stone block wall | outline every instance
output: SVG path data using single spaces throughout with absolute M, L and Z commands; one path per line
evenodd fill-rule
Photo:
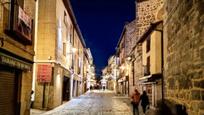
M 156 21 L 156 14 L 159 8 L 160 9 L 163 5 L 163 0 L 146 0 L 144 1 L 137 1 L 136 4 L 136 28 L 135 32 L 136 38 L 134 42 L 133 40 L 134 44 L 138 41 L 138 40 L 144 33 L 150 25 L 152 23 L 155 21 Z
M 21 98 L 20 96 L 21 100 L 20 98 L 21 104 L 20 115 L 30 115 L 31 99 L 32 83 L 32 71 L 25 71 L 22 73 L 21 92 Z
M 136 20 L 133 20 L 133 21 L 126 25 L 125 28 L 126 32 L 125 30 L 125 36 L 124 34 L 125 38 L 124 36 L 125 42 L 125 55 L 128 56 L 130 54 L 131 50 L 134 46 L 133 42 L 131 41 L 134 41 L 135 37 L 135 28 L 136 30 L 135 25 Z
M 166 18 L 164 22 L 164 40 L 167 41 L 167 51 L 165 63 L 165 73 L 164 77 L 165 83 L 165 98 L 173 102 L 184 105 L 187 109 L 187 113 L 190 115 L 204 115 L 204 37 L 203 39 L 204 33 L 204 27 L 203 29 L 204 21 L 204 0 L 165 0 L 165 12 Z
M 56 12 L 56 1 L 54 0 L 49 1 L 49 0 L 42 0 L 38 1 L 39 5 L 38 6 L 38 26 L 37 30 L 36 51 L 36 59 L 39 60 L 48 60 L 48 56 L 49 58 L 51 55 L 51 60 L 56 59 L 57 36 L 57 29 Z
M 135 30 L 133 39 L 131 39 L 131 43 L 132 43 L 131 47 L 132 51 L 131 53 L 133 53 L 135 58 L 134 65 L 134 74 L 133 71 L 129 78 L 130 86 L 130 92 L 133 92 L 136 87 L 138 90 L 142 91 L 141 87 L 139 84 L 139 78 L 143 76 L 142 56 L 142 48 L 141 44 L 137 45 L 137 43 L 141 36 L 145 33 L 147 29 L 150 25 L 152 23 L 156 21 L 157 21 L 157 15 L 156 17 L 158 10 L 160 10 L 163 6 L 163 0 L 137 0 L 136 3 L 136 18 L 134 21 L 135 27 L 134 32 Z M 134 84 L 136 85 L 133 85 L 133 73 L 134 75 L 135 82 Z M 135 46 L 136 45 L 138 46 Z
M 142 61 L 142 47 L 140 43 L 136 48 L 135 48 L 133 53 L 135 57 L 134 56 L 135 60 L 134 58 L 131 63 L 132 63 L 130 69 L 131 69 L 129 73 L 130 73 L 129 78 L 129 94 L 132 94 L 133 93 L 135 88 L 138 89 L 139 92 L 142 92 L 141 86 L 139 84 L 139 77 L 143 76 L 143 72 Z

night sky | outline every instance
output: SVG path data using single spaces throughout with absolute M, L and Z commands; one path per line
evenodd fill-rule
M 100 75 L 101 74 L 101 70 L 107 65 L 107 61 L 110 56 L 114 54 L 116 50 L 115 49 L 121 34 L 123 27 L 126 22 L 131 22 L 135 17 L 135 0 L 71 0 L 71 2 L 77 21 L 83 35 L 85 41 L 88 48 L 90 48 L 94 59 L 94 63 L 96 67 L 96 73 Z

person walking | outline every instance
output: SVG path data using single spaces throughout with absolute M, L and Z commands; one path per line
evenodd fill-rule
M 136 88 L 135 91 L 131 97 L 131 103 L 133 107 L 133 115 L 139 115 L 139 111 L 138 107 L 140 100 L 140 94 Z
M 140 98 L 141 102 L 142 110 L 143 108 L 143 110 L 144 115 L 146 111 L 148 106 L 149 106 L 149 101 L 146 91 L 143 91 L 143 93 Z

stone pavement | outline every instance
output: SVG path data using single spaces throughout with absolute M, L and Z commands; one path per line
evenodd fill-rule
M 45 110 L 32 109 L 31 108 L 30 115 L 39 115 L 46 112 Z
M 68 102 L 52 110 L 42 114 L 43 115 L 132 115 L 132 113 L 131 109 L 127 104 L 122 101 L 121 101 L 118 99 L 114 98 L 114 93 L 110 91 L 92 90 L 94 91 L 88 92 L 86 94 L 79 97 L 75 98 Z
M 88 92 L 85 94 L 73 99 L 66 103 L 52 110 L 46 112 L 33 109 L 31 111 L 31 115 L 132 115 L 132 106 L 130 102 L 130 99 L 126 96 L 116 96 L 114 92 L 108 90 L 104 91 L 100 90 L 95 90 Z M 154 115 L 152 110 L 149 110 L 146 115 Z M 143 115 L 141 107 L 139 107 L 139 109 L 140 115 Z

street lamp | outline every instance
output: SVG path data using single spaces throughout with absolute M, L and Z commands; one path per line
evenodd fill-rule
M 71 50 L 72 50 L 72 53 L 76 53 L 77 51 L 77 49 L 73 47 Z
M 120 69 L 123 71 L 125 68 L 125 66 L 123 65 L 119 67 L 121 68 Z

